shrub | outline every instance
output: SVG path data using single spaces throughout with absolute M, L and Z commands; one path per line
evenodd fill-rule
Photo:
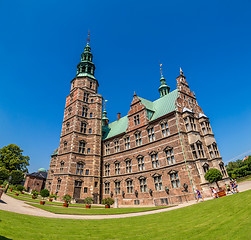
M 24 186 L 20 185 L 18 185 L 17 188 L 17 190 L 21 192 L 25 190 Z
M 67 203 L 71 203 L 70 202 L 72 198 L 69 194 L 67 194 L 63 196 L 63 200 Z
M 46 189 L 42 189 L 44 190 L 41 190 L 40 194 L 43 198 L 44 200 L 44 198 L 49 196 L 49 191 Z
M 37 198 L 39 193 L 35 190 L 32 190 L 31 193 L 35 198 Z
M 54 198 L 55 200 L 59 197 L 58 196 L 54 194 L 50 194 L 49 197 L 50 198 Z
M 24 173 L 22 171 L 14 170 L 13 170 L 10 175 L 12 177 L 10 181 L 12 184 L 20 184 L 24 179 Z
M 93 203 L 93 198 L 89 197 L 88 197 L 84 199 L 84 203 L 89 205 Z
M 221 172 L 217 169 L 211 168 L 213 169 L 210 169 L 206 172 L 205 177 L 206 180 L 211 183 L 216 182 L 217 187 L 219 188 L 218 183 L 218 181 L 222 180 L 222 176 Z
M 113 199 L 109 197 L 107 198 L 102 199 L 102 204 L 107 205 L 112 205 L 114 203 L 114 199 Z

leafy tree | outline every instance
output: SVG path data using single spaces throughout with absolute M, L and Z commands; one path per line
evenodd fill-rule
M 0 180 L 4 181 L 4 180 L 8 179 L 9 175 L 9 171 L 4 167 L 0 167 Z
M 62 199 L 66 202 L 64 203 L 70 203 L 72 197 L 68 194 L 64 195 Z
M 113 204 L 114 203 L 114 199 L 113 199 L 109 197 L 107 198 L 102 199 L 102 204 L 106 205 L 110 205 L 109 206 Z
M 9 145 L 4 147 L 1 149 L 0 150 L 0 167 L 4 167 L 6 169 L 10 172 L 14 170 L 16 170 L 23 171 L 23 172 L 27 171 L 27 166 L 29 166 L 29 159 L 31 159 L 27 156 L 23 156 L 22 154 L 23 150 L 18 147 L 17 145 L 13 144 L 9 144 Z
M 24 173 L 22 171 L 14 170 L 13 170 L 10 175 L 12 177 L 10 182 L 15 185 L 21 183 L 23 181 L 24 177 Z
M 24 186 L 20 185 L 18 185 L 17 188 L 17 190 L 21 192 L 25 190 Z
M 44 198 L 49 196 L 50 194 L 48 190 L 46 189 L 42 189 L 44 190 L 41 190 L 40 194 L 43 198 L 44 200 Z
M 222 176 L 221 172 L 217 169 L 211 168 L 213 169 L 210 169 L 206 172 L 205 177 L 206 180 L 211 183 L 216 182 L 217 187 L 219 188 L 218 181 L 222 180 Z

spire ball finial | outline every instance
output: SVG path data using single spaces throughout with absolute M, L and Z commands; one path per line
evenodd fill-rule
M 91 42 L 90 41 L 90 31 L 88 29 L 88 34 L 87 43 Z

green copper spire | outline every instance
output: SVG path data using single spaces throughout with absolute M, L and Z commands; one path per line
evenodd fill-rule
M 162 64 L 160 64 L 161 80 L 160 78 L 161 86 L 159 87 L 160 97 L 166 96 L 165 95 L 169 94 L 170 90 L 170 87 L 166 84 L 165 79 L 163 76 L 162 71 Z
M 102 115 L 102 126 L 107 126 L 109 122 L 109 120 L 107 116 L 106 106 L 106 102 L 109 100 L 105 100 L 104 103 L 104 109 Z
M 84 48 L 84 52 L 81 55 L 81 61 L 77 66 L 77 76 L 88 76 L 94 78 L 95 66 L 93 62 L 92 63 L 93 56 L 91 52 L 91 48 L 89 44 L 90 40 L 90 35 L 88 30 L 87 46 Z

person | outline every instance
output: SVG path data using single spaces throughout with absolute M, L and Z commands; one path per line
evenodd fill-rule
M 225 184 L 227 192 L 228 195 L 230 192 L 231 192 L 229 184 Z
M 230 181 L 231 189 L 232 187 L 232 192 L 233 194 L 237 192 L 235 192 L 234 182 L 232 181 Z
M 214 198 L 218 198 L 217 192 L 215 188 L 213 187 L 212 186 L 212 190 L 214 197 Z
M 234 182 L 234 188 L 237 193 L 239 193 L 238 187 L 236 179 L 235 178 L 233 184 Z
M 199 199 L 202 199 L 203 202 L 204 200 L 199 190 L 197 188 L 197 201 L 198 203 Z

